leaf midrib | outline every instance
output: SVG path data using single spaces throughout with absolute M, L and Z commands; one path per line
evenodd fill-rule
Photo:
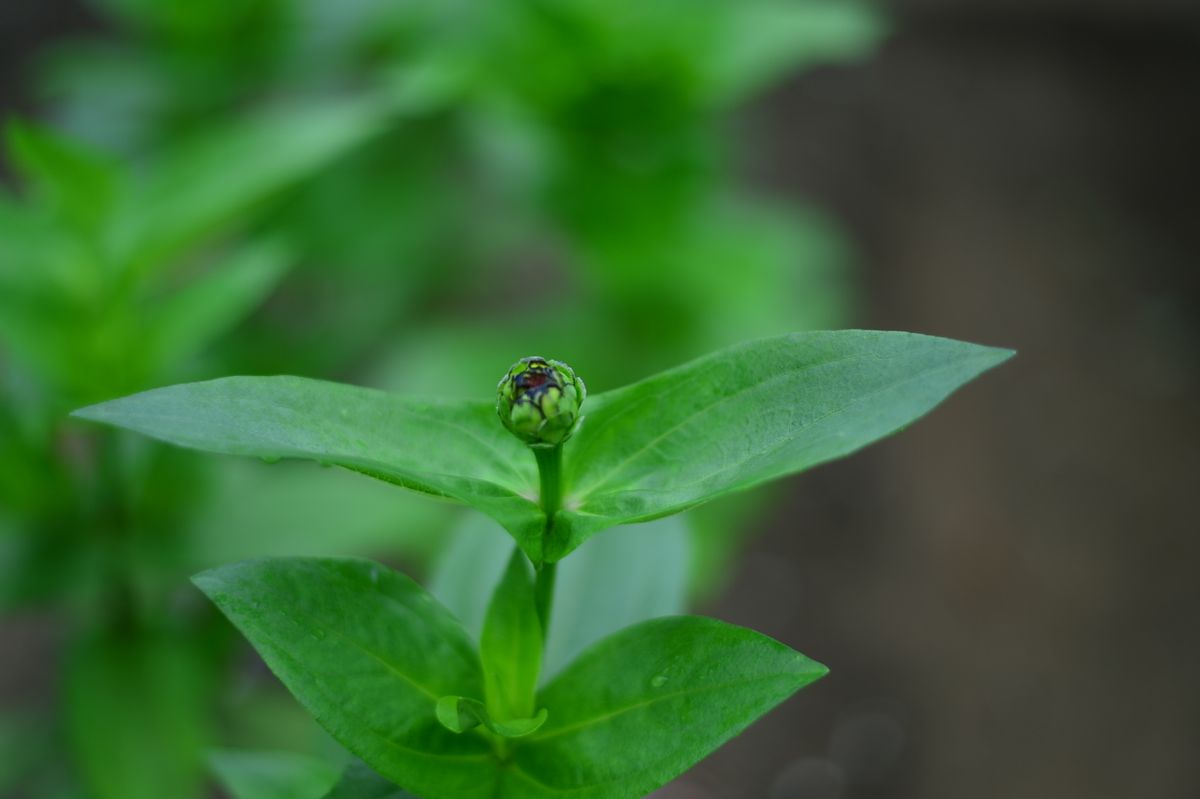
M 791 676 L 798 677 L 799 673 L 784 671 L 767 675 L 698 688 L 666 693 L 609 711 L 603 714 L 573 723 L 561 728 L 554 729 L 542 735 L 536 735 L 530 739 L 530 745 L 565 735 L 587 727 L 613 719 L 630 712 L 662 702 L 685 696 L 699 695 L 711 692 L 750 685 Z

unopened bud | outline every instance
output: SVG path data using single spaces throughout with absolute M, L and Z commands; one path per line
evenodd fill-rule
M 586 388 L 583 382 L 566 363 L 537 357 L 526 357 L 514 364 L 498 384 L 497 412 L 505 427 L 515 435 L 530 445 L 556 446 L 567 440 L 574 431 L 580 419 L 580 408 L 586 396 Z

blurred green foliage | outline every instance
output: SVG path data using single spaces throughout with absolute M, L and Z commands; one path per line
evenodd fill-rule
M 190 454 L 67 423 L 65 410 L 153 386 L 235 372 L 345 377 L 410 393 L 480 395 L 515 357 L 536 353 L 568 359 L 597 391 L 621 385 L 703 352 L 757 335 L 839 325 L 852 306 L 849 248 L 834 223 L 813 209 L 755 195 L 745 184 L 738 111 L 764 90 L 800 68 L 868 56 L 883 28 L 863 4 L 826 0 L 517 0 L 394 3 L 386 0 L 215 0 L 203 3 L 93 0 L 101 32 L 51 44 L 40 57 L 34 89 L 50 125 L 9 120 L 5 134 L 9 188 L 0 187 L 0 610 L 46 608 L 64 622 L 61 717 L 38 722 L 39 707 L 12 708 L 0 725 L 0 793 L 104 799 L 199 795 L 204 746 L 250 734 L 215 729 L 231 649 L 227 632 L 184 585 L 187 573 L 226 560 L 265 554 L 381 553 L 423 561 L 438 549 L 450 511 L 347 475 L 344 481 L 302 466 L 201 462 Z M 761 499 L 740 497 L 691 517 L 694 588 L 711 591 Z M 29 736 L 5 733 L 32 718 Z M 291 745 L 283 734 L 261 746 Z

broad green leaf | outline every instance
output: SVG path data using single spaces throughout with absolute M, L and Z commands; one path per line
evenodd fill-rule
M 343 466 L 414 489 L 455 499 L 483 511 L 503 525 L 534 562 L 559 560 L 596 532 L 613 526 L 656 519 L 847 454 L 901 429 L 933 408 L 956 388 L 1011 356 L 1011 351 L 909 333 L 842 331 L 790 334 L 728 348 L 630 386 L 589 399 L 580 431 L 565 445 L 565 502 L 555 521 L 553 550 L 543 549 L 544 515 L 536 504 L 536 474 L 531 453 L 497 423 L 490 403 L 407 400 L 371 390 L 298 378 L 233 378 L 159 389 L 76 411 L 78 416 L 132 429 L 179 445 L 228 454 L 308 458 Z
M 541 668 L 544 640 L 542 624 L 537 611 L 533 576 L 526 557 L 519 549 L 514 549 L 507 568 L 494 593 L 485 618 L 480 644 L 480 651 L 485 678 L 486 705 L 491 718 L 501 722 L 531 718 L 535 712 L 535 695 Z
M 222 750 L 210 753 L 210 764 L 225 789 L 236 799 L 321 799 L 339 779 L 341 769 L 323 759 L 293 752 L 270 752 Z
M 179 635 L 145 631 L 131 634 L 101 636 L 84 642 L 71 653 L 67 666 L 64 702 L 72 755 L 90 797 L 97 799 L 189 799 L 201 796 L 203 750 L 209 735 L 210 713 L 214 698 L 210 657 L 193 641 Z
M 442 725 L 453 732 L 460 734 L 482 726 L 499 736 L 505 738 L 518 738 L 530 735 L 545 724 L 548 714 L 544 708 L 533 718 L 515 718 L 504 721 L 496 720 L 482 702 L 467 697 L 447 696 L 439 699 L 436 708 L 437 717 Z
M 591 539 L 559 565 L 543 668 L 543 679 L 553 676 L 589 645 L 625 627 L 652 618 L 682 613 L 685 609 L 689 568 L 693 556 L 686 516 L 679 516 L 618 528 Z M 511 538 L 490 519 L 472 512 L 453 534 L 429 581 L 430 591 L 457 616 L 477 639 L 481 631 L 488 602 L 505 568 L 512 546 Z
M 289 251 L 279 241 L 265 241 L 244 246 L 229 254 L 227 258 L 185 285 L 173 289 L 163 298 L 151 304 L 147 321 L 147 357 L 151 362 L 153 371 L 161 374 L 164 367 L 180 362 L 206 347 L 211 341 L 234 326 L 258 306 L 283 276 L 291 258 Z
M 1012 356 L 1013 352 L 941 338 L 898 332 L 841 331 L 802 333 L 748 342 L 713 354 L 622 389 L 589 398 L 580 430 L 564 447 L 565 503 L 554 524 L 562 549 L 544 553 L 549 561 L 559 559 L 600 529 L 674 514 L 732 491 L 740 490 L 844 456 L 899 430 L 928 412 L 959 386 Z
M 539 559 L 544 516 L 534 501 L 537 493 L 536 465 L 530 451 L 498 423 L 491 402 L 421 401 L 352 386 L 292 377 L 237 377 L 157 389 L 76 411 L 76 416 L 131 429 L 177 445 L 226 454 L 255 456 L 266 459 L 304 458 L 341 466 L 423 492 L 454 499 L 486 512 L 504 526 L 532 558 Z
M 636 799 L 669 782 L 799 689 L 828 673 L 825 667 L 761 634 L 711 619 L 695 617 L 675 617 L 645 622 L 611 636 L 586 652 L 543 690 L 538 702 L 549 710 L 549 722 L 515 749 L 504 797 L 535 799 L 570 796 L 574 799 Z
M 347 767 L 338 783 L 322 799 L 417 799 L 381 776 L 361 762 L 356 762 Z
M 437 721 L 434 707 L 441 696 L 457 694 L 480 696 L 483 692 L 483 678 L 477 654 L 461 625 L 429 595 L 407 577 L 367 561 L 327 559 L 271 559 L 231 565 L 197 575 L 193 580 L 242 632 L 285 685 L 334 738 L 384 776 L 428 799 L 492 799 L 496 776 L 493 755 L 482 737 L 450 733 Z

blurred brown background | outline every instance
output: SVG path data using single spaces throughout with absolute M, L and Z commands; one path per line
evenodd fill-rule
M 762 101 L 746 125 L 758 142 L 749 170 L 779 194 L 809 196 L 842 217 L 860 248 L 863 327 L 915 330 L 1019 349 L 1018 359 L 960 393 L 907 434 L 779 487 L 780 511 L 752 544 L 727 594 L 705 610 L 779 638 L 833 667 L 831 677 L 782 707 L 661 794 L 676 799 L 869 799 L 1190 797 L 1200 794 L 1200 713 L 1197 567 L 1200 555 L 1192 500 L 1200 467 L 1197 258 L 1200 254 L 1200 8 L 1188 2 L 952 2 L 893 2 L 894 33 L 876 58 L 861 66 L 818 69 Z M 7 8 L 0 50 L 0 107 L 19 107 L 24 60 L 45 40 L 93 24 L 74 3 L 48 1 Z
M 1200 271 L 1200 8 L 1186 3 L 896 2 L 896 33 L 865 67 L 821 69 L 772 96 L 758 111 L 768 126 L 760 172 L 778 191 L 811 194 L 838 211 L 864 250 L 862 326 L 916 330 L 1018 348 L 1019 358 L 959 394 L 903 436 L 788 483 L 786 507 L 751 548 L 733 590 L 711 611 L 774 635 L 831 665 L 828 681 L 779 709 L 752 734 L 732 743 L 665 796 L 688 797 L 941 798 L 1191 797 L 1200 792 L 1200 695 L 1194 682 L 1200 663 L 1197 525 L 1192 501 L 1200 473 Z

